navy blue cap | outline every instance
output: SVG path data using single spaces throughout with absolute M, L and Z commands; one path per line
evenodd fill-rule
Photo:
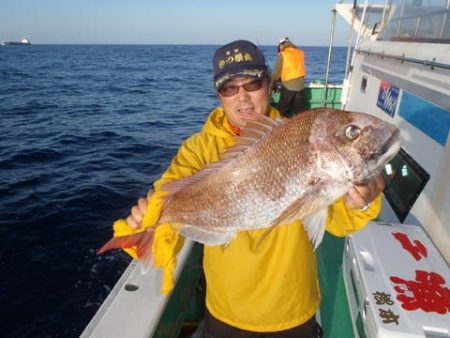
M 269 77 L 269 70 L 266 64 L 265 58 L 260 49 L 250 41 L 242 40 L 237 40 L 223 46 L 216 51 L 213 58 L 214 85 L 217 90 L 228 81 L 237 77 L 250 77 L 259 79 L 265 76 Z

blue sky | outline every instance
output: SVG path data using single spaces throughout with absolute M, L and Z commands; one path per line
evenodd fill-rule
M 36 44 L 62 43 L 149 44 L 222 44 L 240 38 L 248 39 L 260 45 L 275 45 L 281 37 L 288 36 L 298 45 L 319 46 L 327 46 L 329 42 L 332 9 L 337 0 L 314 0 L 310 1 L 290 0 L 229 0 L 225 1 L 205 0 L 0 0 L 0 40 L 19 40 L 26 37 Z M 346 46 L 347 42 L 348 28 L 342 19 L 338 18 L 334 45 Z

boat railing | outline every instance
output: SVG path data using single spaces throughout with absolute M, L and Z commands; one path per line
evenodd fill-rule
M 341 107 L 342 84 L 327 84 L 322 80 L 314 80 L 306 85 L 305 92 L 305 108 L 308 109 L 322 107 L 324 107 L 340 109 Z M 273 105 L 276 106 L 279 100 L 280 95 L 280 91 L 278 87 L 275 87 L 272 93 L 271 100 Z
M 438 68 L 450 70 L 450 64 L 443 63 L 434 61 L 436 59 L 430 60 L 407 57 L 403 54 L 401 55 L 397 55 L 385 53 L 376 52 L 364 49 L 357 49 L 356 52 L 357 53 L 376 56 L 385 59 L 391 59 L 396 60 L 402 63 L 411 63 L 418 64 L 432 68 Z

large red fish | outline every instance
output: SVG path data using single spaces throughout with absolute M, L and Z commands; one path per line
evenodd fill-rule
M 254 121 L 249 121 L 242 130 L 235 146 L 226 151 L 221 160 L 204 168 L 193 176 L 166 184 L 162 189 L 171 192 L 164 205 L 158 224 L 168 223 L 183 236 L 207 245 L 221 245 L 232 241 L 238 231 L 269 228 L 301 219 L 315 248 L 320 243 L 325 229 L 325 218 L 327 207 L 348 192 L 350 187 L 369 181 L 381 172 L 384 166 L 400 149 L 399 132 L 395 126 L 367 114 L 330 109 L 313 109 L 289 119 L 275 121 L 263 116 Z M 137 245 L 140 253 L 145 252 L 151 244 L 154 228 L 141 233 L 112 239 L 100 249 L 99 253 L 112 249 Z

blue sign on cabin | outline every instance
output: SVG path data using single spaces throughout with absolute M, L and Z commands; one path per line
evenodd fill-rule
M 400 91 L 398 87 L 392 86 L 388 81 L 382 80 L 380 84 L 380 88 L 377 100 L 377 106 L 387 113 L 392 117 L 394 116 L 396 108 L 398 103 L 399 93 Z
M 399 115 L 407 121 L 440 144 L 445 147 L 447 144 L 448 137 L 450 130 L 450 111 L 435 105 L 406 91 L 403 91 L 401 104 L 399 110 Z

